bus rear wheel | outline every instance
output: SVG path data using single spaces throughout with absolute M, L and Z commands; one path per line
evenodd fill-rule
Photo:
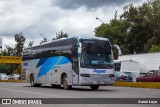
M 32 87 L 38 87 L 42 85 L 40 84 L 38 84 L 34 83 L 34 75 L 32 74 L 30 78 L 30 82 Z
M 99 87 L 99 85 L 92 85 L 90 86 L 92 90 L 97 90 Z
M 52 84 L 52 87 L 54 88 L 58 88 L 62 85 L 56 85 Z
M 68 85 L 68 80 L 67 75 L 64 75 L 63 78 L 63 85 L 64 89 L 68 90 L 72 88 L 72 86 L 70 85 Z

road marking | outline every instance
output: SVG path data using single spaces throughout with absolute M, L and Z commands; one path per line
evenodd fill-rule
M 105 106 L 93 104 L 88 104 L 86 105 L 97 107 L 105 107 Z
M 41 98 L 48 98 L 50 97 L 40 96 L 38 97 Z

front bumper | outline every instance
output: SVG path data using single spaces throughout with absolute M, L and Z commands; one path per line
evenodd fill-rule
M 80 85 L 88 86 L 89 85 L 94 85 L 105 86 L 109 86 L 113 85 L 113 84 L 115 81 L 113 77 L 112 77 L 105 79 L 98 79 L 86 78 L 84 77 L 80 79 L 79 84 Z

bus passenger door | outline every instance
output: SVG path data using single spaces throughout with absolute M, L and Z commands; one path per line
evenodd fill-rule
M 78 79 L 79 75 L 79 69 L 78 62 L 73 62 L 75 63 L 72 63 L 73 74 L 72 72 L 73 81 L 72 84 L 74 85 L 78 85 L 78 83 L 79 77 Z
M 78 85 L 79 75 L 79 65 L 78 62 L 79 64 L 78 58 L 78 54 L 77 56 L 78 50 L 78 48 L 77 47 L 73 47 L 72 50 L 72 71 L 73 69 L 72 76 L 72 84 L 74 85 Z

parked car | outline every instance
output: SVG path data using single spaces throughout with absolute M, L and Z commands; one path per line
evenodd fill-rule
M 145 76 L 141 76 L 135 79 L 139 82 L 160 82 L 160 70 L 152 70 L 148 72 Z
M 0 73 L 0 80 L 8 80 L 9 78 L 9 76 L 8 76 L 4 73 Z
M 115 80 L 118 81 L 122 81 L 131 82 L 135 81 L 134 77 L 135 79 L 135 75 L 131 72 L 115 72 Z
M 13 77 L 11 78 L 16 79 L 20 79 L 20 74 L 13 74 Z

